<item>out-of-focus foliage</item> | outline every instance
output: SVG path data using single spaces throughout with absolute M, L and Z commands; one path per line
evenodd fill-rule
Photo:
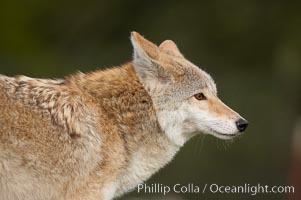
M 187 58 L 210 73 L 216 79 L 220 97 L 228 104 L 244 116 L 250 123 L 247 133 L 240 139 L 229 145 L 210 136 L 193 138 L 177 155 L 174 161 L 152 178 L 148 183 L 160 183 L 170 185 L 193 182 L 200 185 L 213 183 L 229 185 L 253 184 L 286 185 L 291 155 L 292 130 L 301 108 L 301 1 L 255 1 L 251 0 L 211 1 L 122 1 L 51 1 L 29 0 L 25 1 L 9 0 L 1 0 L 0 5 L 0 73 L 8 75 L 24 74 L 35 77 L 62 77 L 77 70 L 87 71 L 121 64 L 131 59 L 132 49 L 129 39 L 130 31 L 136 30 L 157 44 L 166 39 L 173 39 Z M 208 193 L 196 195 L 190 194 L 180 195 L 178 199 L 249 199 L 250 195 L 221 195 Z M 154 195 L 140 195 L 134 191 L 129 195 L 120 199 L 149 198 L 159 199 Z M 257 199 L 284 199 L 284 194 L 257 196 Z

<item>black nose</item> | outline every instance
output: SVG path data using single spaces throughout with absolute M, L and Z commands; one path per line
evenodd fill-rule
M 236 121 L 236 125 L 238 130 L 241 132 L 245 131 L 245 129 L 246 129 L 248 125 L 248 121 L 243 119 L 240 119 Z

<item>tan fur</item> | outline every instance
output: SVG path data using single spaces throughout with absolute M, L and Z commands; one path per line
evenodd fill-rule
M 179 149 L 196 131 L 200 131 L 192 118 L 187 115 L 185 105 L 190 105 L 232 118 L 238 118 L 237 114 L 220 102 L 216 95 L 216 88 L 210 76 L 186 60 L 172 41 L 165 41 L 158 47 L 133 31 L 132 40 L 134 48 L 134 60 L 124 65 L 105 70 L 100 70 L 86 74 L 77 73 L 62 80 L 56 80 L 36 79 L 23 76 L 11 77 L 0 75 L 0 199 L 11 200 L 21 199 L 44 200 L 77 200 L 107 200 L 119 196 L 132 189 L 139 183 L 146 180 L 154 173 L 170 161 Z M 213 98 L 204 108 L 194 101 L 192 95 L 200 89 L 208 91 Z M 171 118 L 175 116 L 175 121 L 167 121 L 166 112 Z

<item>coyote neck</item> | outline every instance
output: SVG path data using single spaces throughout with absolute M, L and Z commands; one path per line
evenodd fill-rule
M 112 137 L 120 138 L 121 144 L 115 148 L 122 149 L 119 161 L 123 162 L 121 171 L 116 175 L 116 179 L 112 181 L 118 196 L 129 190 L 134 188 L 138 184 L 148 179 L 153 174 L 170 162 L 180 147 L 171 142 L 161 128 L 158 122 L 155 109 L 151 98 L 137 77 L 131 63 L 124 65 L 124 66 L 103 71 L 98 71 L 88 74 L 78 74 L 85 77 L 86 83 L 79 83 L 80 86 L 89 86 L 89 89 L 84 88 L 83 90 L 91 94 L 99 103 L 100 111 L 101 115 L 99 119 L 102 128 L 101 132 L 105 133 L 106 137 L 103 142 L 102 148 L 104 152 L 109 151 L 113 151 L 114 146 L 110 141 L 118 141 Z M 77 78 L 73 80 L 84 80 L 81 78 Z M 106 133 L 109 129 L 110 133 L 109 135 Z M 116 160 L 111 162 L 118 164 Z

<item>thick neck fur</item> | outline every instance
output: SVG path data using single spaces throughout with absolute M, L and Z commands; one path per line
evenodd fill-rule
M 97 110 L 94 110 L 98 116 L 98 123 L 101 124 L 102 132 L 106 132 L 106 127 L 114 128 L 112 131 L 121 137 L 126 139 L 128 142 L 137 143 L 136 145 L 140 146 L 139 142 L 144 140 L 149 137 L 159 136 L 163 134 L 157 120 L 156 113 L 151 98 L 139 81 L 130 63 L 121 67 L 117 67 L 102 71 L 101 70 L 86 74 L 79 73 L 66 79 L 66 83 L 72 87 L 74 85 L 80 89 L 84 96 L 90 96 L 91 101 L 96 104 Z M 134 144 L 127 144 L 128 150 L 132 150 Z
M 117 195 L 120 195 L 126 191 L 133 188 L 139 183 L 145 180 L 171 160 L 179 148 L 178 146 L 172 143 L 162 131 L 157 120 L 156 112 L 151 98 L 140 82 L 130 62 L 122 67 L 114 68 L 103 71 L 98 71 L 87 74 L 78 74 L 70 78 L 70 83 L 78 85 L 86 93 L 92 96 L 100 111 L 99 122 L 103 133 L 108 137 L 106 131 L 122 139 L 123 155 L 125 158 L 123 168 L 117 176 L 117 182 L 114 181 Z M 103 148 L 112 148 L 109 143 L 110 139 L 103 145 Z M 77 80 L 84 80 L 84 82 L 80 82 Z M 114 126 L 114 129 L 108 130 Z
M 151 98 L 140 82 L 130 62 L 124 66 L 103 71 L 97 71 L 86 75 L 82 74 L 77 74 L 80 76 L 86 76 L 84 79 L 72 78 L 74 80 L 85 80 L 85 82 L 77 84 L 85 91 L 91 95 L 98 102 L 101 109 L 102 116 L 100 117 L 102 132 L 106 132 L 106 127 L 115 127 L 114 132 L 122 139 L 123 143 L 126 166 L 122 171 L 118 180 L 117 194 L 119 195 L 128 190 L 135 187 L 138 183 L 144 181 L 160 168 L 170 161 L 179 148 L 170 141 L 162 131 L 157 120 L 156 112 Z

